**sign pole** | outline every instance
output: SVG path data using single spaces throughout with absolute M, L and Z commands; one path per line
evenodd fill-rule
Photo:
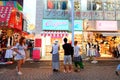
M 71 25 L 72 29 L 72 46 L 74 46 L 74 0 L 71 0 L 71 17 L 72 27 Z

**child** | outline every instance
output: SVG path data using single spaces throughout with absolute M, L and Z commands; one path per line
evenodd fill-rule
M 77 41 L 75 41 L 74 44 L 74 56 L 73 54 L 74 60 L 75 70 L 77 73 L 78 69 L 77 71 L 78 66 L 82 69 L 84 69 L 84 65 L 83 64 L 82 59 L 79 52 L 80 52 L 80 48 L 81 47 L 77 46 Z

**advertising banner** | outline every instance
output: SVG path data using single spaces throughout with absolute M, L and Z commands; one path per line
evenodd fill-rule
M 69 13 L 67 9 L 67 11 L 63 10 L 56 10 L 50 9 L 52 10 L 44 10 L 44 18 L 51 19 L 68 19 L 69 17 Z
M 96 21 L 96 30 L 101 31 L 117 31 L 117 21 Z
M 5 22 L 9 20 L 10 14 L 12 10 L 12 7 L 8 6 L 0 6 L 0 22 Z
M 81 20 L 75 20 L 74 23 L 74 30 L 77 31 L 82 31 L 83 29 L 83 21 Z
M 45 19 L 44 18 L 43 23 L 42 29 L 45 30 L 69 30 L 69 21 L 67 20 L 51 20 Z

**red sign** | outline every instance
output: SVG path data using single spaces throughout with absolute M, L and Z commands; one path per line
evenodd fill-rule
M 41 39 L 35 39 L 35 47 L 41 47 L 41 41 L 42 43 Z
M 11 14 L 9 22 L 9 27 L 14 28 L 20 30 L 22 30 L 22 13 L 18 12 L 16 11 L 18 10 L 14 10 Z

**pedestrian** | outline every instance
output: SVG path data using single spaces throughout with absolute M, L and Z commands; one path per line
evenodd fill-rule
M 79 42 L 75 41 L 74 44 L 74 61 L 75 69 L 76 73 L 78 70 L 78 66 L 81 68 L 79 69 L 84 69 L 84 67 L 82 59 L 80 53 L 80 47 L 76 44 Z
M 119 63 L 115 71 L 116 75 L 119 76 L 120 66 L 120 65 Z
M 58 41 L 56 40 L 53 45 L 52 48 L 52 52 L 51 50 L 52 56 L 52 68 L 54 72 L 58 72 L 59 70 L 59 53 L 60 47 L 59 49 Z
M 13 57 L 13 52 L 11 48 L 13 47 L 9 46 L 8 46 L 5 54 L 6 62 L 11 61 L 12 61 Z
M 17 64 L 16 68 L 18 75 L 22 75 L 21 68 L 22 64 L 25 62 L 26 52 L 25 54 L 25 49 L 27 49 L 26 44 L 25 46 L 26 40 L 24 37 L 21 37 L 19 41 L 20 42 L 15 45 L 17 46 L 14 46 L 13 50 L 18 54 L 15 56 L 15 60 L 17 60 Z
M 67 72 L 71 72 L 72 70 L 72 62 L 71 53 L 72 55 L 71 51 L 72 47 L 71 44 L 67 43 L 67 38 L 64 38 L 64 42 L 63 46 L 64 52 L 64 72 L 66 73 Z M 69 67 L 69 70 L 67 70 L 67 63 Z

